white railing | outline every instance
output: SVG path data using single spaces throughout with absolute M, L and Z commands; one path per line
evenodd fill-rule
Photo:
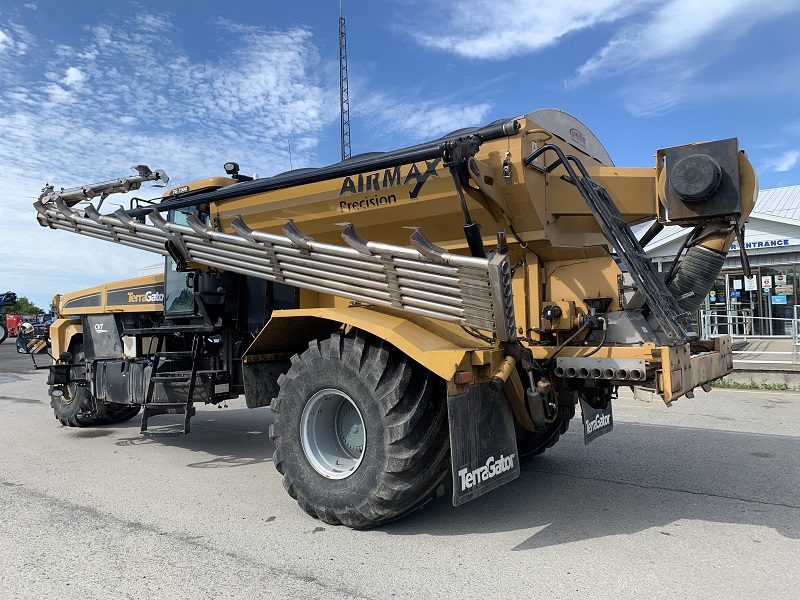
M 702 337 L 707 339 L 716 335 L 730 335 L 734 343 L 734 361 L 738 363 L 762 363 L 795 365 L 800 363 L 800 342 L 798 338 L 800 334 L 800 306 L 794 305 L 792 309 L 792 317 L 788 318 L 753 316 L 750 309 L 713 309 L 700 311 L 700 324 Z M 782 329 L 782 333 L 775 332 Z

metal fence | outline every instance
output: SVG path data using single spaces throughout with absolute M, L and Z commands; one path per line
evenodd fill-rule
M 798 339 L 800 331 L 800 306 L 793 305 L 791 318 L 784 318 L 753 316 L 749 310 L 716 309 L 701 310 L 699 322 L 703 339 L 718 335 L 730 335 L 733 341 L 733 348 L 734 361 L 738 363 L 760 363 L 792 365 L 800 364 L 800 343 Z

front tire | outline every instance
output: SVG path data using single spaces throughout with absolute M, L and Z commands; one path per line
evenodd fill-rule
M 139 414 L 142 407 L 139 405 L 116 405 L 115 407 L 107 406 L 105 417 L 101 417 L 102 423 L 100 424 L 115 424 L 127 421 Z
M 104 416 L 98 416 L 94 400 L 91 395 L 89 388 L 72 383 L 66 386 L 63 396 L 51 396 L 51 403 L 55 417 L 62 425 L 72 427 L 86 427 L 119 423 L 129 420 L 140 412 L 141 406 L 135 405 L 107 405 Z M 82 344 L 78 343 L 71 348 L 75 364 L 85 363 L 85 354 Z
M 51 404 L 56 419 L 64 426 L 79 427 L 94 425 L 96 420 L 90 415 L 94 408 L 89 389 L 74 383 L 70 383 L 65 388 L 62 395 L 58 396 L 51 395 Z M 83 345 L 79 343 L 70 348 L 75 365 L 85 363 L 85 356 Z
M 284 487 L 305 511 L 329 524 L 365 529 L 391 521 L 421 506 L 434 496 L 449 473 L 449 440 L 444 382 L 384 341 L 357 331 L 345 336 L 338 333 L 320 343 L 314 340 L 303 354 L 294 356 L 290 370 L 279 378 L 280 392 L 270 405 L 276 419 L 270 427 L 270 436 L 276 447 L 274 458 L 276 469 L 283 474 Z
M 8 331 L 5 325 L 1 323 L 0 324 L 0 344 L 1 344 L 7 339 L 8 335 Z

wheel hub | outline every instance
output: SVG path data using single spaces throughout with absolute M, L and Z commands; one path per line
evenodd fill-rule
M 363 417 L 353 400 L 343 391 L 329 388 L 321 390 L 313 395 L 307 402 L 302 414 L 300 431 L 303 450 L 311 466 L 324 477 L 332 479 L 343 479 L 350 476 L 361 463 L 366 443 L 366 432 Z
M 359 414 L 353 405 L 343 407 L 340 412 L 338 420 L 340 437 L 346 447 L 355 453 L 360 453 L 363 451 L 364 439 L 364 427 Z

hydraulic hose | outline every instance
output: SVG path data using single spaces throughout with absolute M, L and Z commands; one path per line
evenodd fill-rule
M 695 238 L 699 241 L 688 248 L 686 253 L 674 272 L 674 276 L 667 282 L 668 288 L 684 311 L 693 312 L 698 308 L 711 289 L 723 265 L 727 252 L 734 238 L 734 234 L 731 230 L 729 224 L 723 221 L 714 221 L 706 225 Z M 680 261 L 680 256 L 675 258 Z

